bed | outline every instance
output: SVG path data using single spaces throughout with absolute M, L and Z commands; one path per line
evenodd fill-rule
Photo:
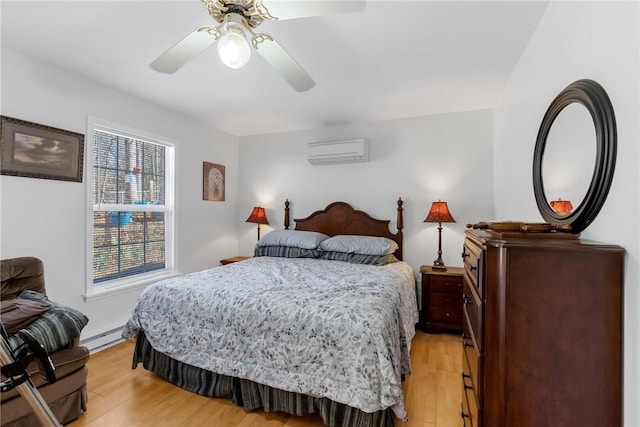
M 162 281 L 146 288 L 140 296 L 123 331 L 123 338 L 136 340 L 132 368 L 142 363 L 144 367 L 179 387 L 206 396 L 227 398 L 248 411 L 261 408 L 266 412 L 279 411 L 295 415 L 319 413 L 326 425 L 336 427 L 359 426 L 386 427 L 395 425 L 395 418 L 407 420 L 402 387 L 403 377 L 410 373 L 410 348 L 418 317 L 414 270 L 402 260 L 402 199 L 397 202 L 397 232 L 389 231 L 389 221 L 376 219 L 344 202 L 335 202 L 303 219 L 296 219 L 294 229 L 290 230 L 290 203 L 285 201 L 285 229 L 272 231 L 257 243 L 254 258 Z

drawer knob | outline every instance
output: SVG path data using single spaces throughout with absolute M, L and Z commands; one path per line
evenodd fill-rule
M 470 418 L 472 417 L 468 414 L 467 414 L 463 411 L 462 410 L 461 415 L 462 419 L 466 418 Z

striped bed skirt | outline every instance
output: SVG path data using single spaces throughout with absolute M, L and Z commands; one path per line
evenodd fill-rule
M 293 392 L 284 391 L 247 380 L 214 373 L 176 360 L 154 349 L 145 337 L 144 333 L 140 332 L 137 339 L 133 357 L 132 369 L 142 362 L 144 368 L 164 379 L 188 391 L 209 397 L 227 398 L 248 412 L 261 408 L 266 412 L 282 412 L 298 416 L 319 413 L 326 425 L 332 427 L 393 427 L 395 423 L 395 415 L 390 408 L 372 413 L 367 413 L 355 408 L 324 398 L 310 396 Z

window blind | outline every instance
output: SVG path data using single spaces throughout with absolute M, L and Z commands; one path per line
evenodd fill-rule
M 93 177 L 93 279 L 96 284 L 110 280 L 131 276 L 165 268 L 165 256 L 166 217 L 169 207 L 165 205 L 167 152 L 164 145 L 94 129 Z

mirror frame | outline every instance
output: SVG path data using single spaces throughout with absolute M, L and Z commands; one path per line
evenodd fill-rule
M 595 81 L 588 79 L 583 79 L 575 82 L 566 87 L 552 102 L 546 112 L 541 124 L 536 141 L 533 160 L 533 186 L 537 205 L 542 217 L 548 222 L 555 225 L 570 225 L 572 233 L 577 234 L 586 228 L 595 218 L 601 209 L 608 194 L 612 182 L 615 167 L 617 147 L 617 134 L 614 110 L 607 94 L 603 87 Z M 544 191 L 544 185 L 542 175 L 542 163 L 548 135 L 555 119 L 565 107 L 576 102 L 580 103 L 586 107 L 593 119 L 596 135 L 596 157 L 593 173 L 589 187 L 584 198 L 569 215 L 559 215 L 552 209 Z

